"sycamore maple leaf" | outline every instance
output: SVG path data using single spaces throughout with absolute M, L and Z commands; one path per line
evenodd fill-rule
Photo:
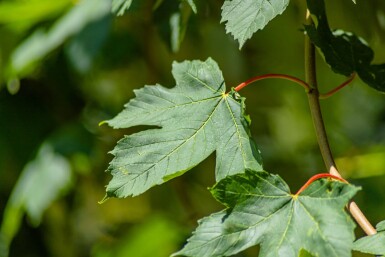
M 226 0 L 222 7 L 222 17 L 221 22 L 226 22 L 226 32 L 232 34 L 239 42 L 240 48 L 243 46 L 247 39 L 251 38 L 255 32 L 262 29 L 274 18 L 285 10 L 289 3 L 289 0 Z
M 348 76 L 356 72 L 364 82 L 371 87 L 381 92 L 385 92 L 385 63 L 381 64 L 372 64 L 374 57 L 374 53 L 364 40 L 349 32 L 345 32 L 341 30 L 332 31 L 329 26 L 327 19 L 325 8 L 325 4 L 323 0 L 307 0 L 307 4 L 315 24 L 307 25 L 305 27 L 306 33 L 315 45 L 319 48 L 323 55 L 325 60 L 334 72 Z
M 239 174 L 225 178 L 215 185 L 211 190 L 215 198 L 229 208 L 200 220 L 198 227 L 183 249 L 174 255 L 209 257 L 230 256 L 254 245 L 261 244 L 260 257 L 297 257 L 299 252 L 321 257 L 350 257 L 354 238 L 354 224 L 344 210 L 344 207 L 352 196 L 357 192 L 358 188 L 342 182 L 325 179 L 317 180 L 298 195 L 292 195 L 286 183 L 278 176 L 263 172 L 247 171 L 243 174 Z
M 126 128 L 139 125 L 149 125 L 162 127 L 158 129 L 150 129 L 125 137 L 119 141 L 112 153 L 115 157 L 110 164 L 109 169 L 113 177 L 107 188 L 107 196 L 122 197 L 139 195 L 154 185 L 161 184 L 170 179 L 180 175 L 192 168 L 216 151 L 216 169 L 215 173 L 217 181 L 234 174 L 241 173 L 246 169 L 262 170 L 260 155 L 249 135 L 249 120 L 244 114 L 245 107 L 244 100 L 234 90 L 227 94 L 223 77 L 218 65 L 211 59 L 204 61 L 187 61 L 173 64 L 172 72 L 176 82 L 176 87 L 169 89 L 158 85 L 145 87 L 135 91 L 136 97 L 129 102 L 121 113 L 106 123 L 115 128 Z
M 385 256 L 385 221 L 382 221 L 376 225 L 377 234 L 376 232 L 376 234 L 363 237 L 354 242 L 354 246 L 353 248 L 354 250 L 370 254 L 379 255 L 383 256 L 384 254 Z

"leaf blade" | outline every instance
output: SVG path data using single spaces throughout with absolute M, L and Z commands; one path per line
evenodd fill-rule
M 301 252 L 305 251 L 314 256 L 350 256 L 354 237 L 354 225 L 344 210 L 345 205 L 358 189 L 350 185 L 339 182 L 323 179 L 315 182 L 299 196 L 292 196 L 286 184 L 280 177 L 261 172 L 248 171 L 244 174 L 239 174 L 226 178 L 215 185 L 212 191 L 214 197 L 229 208 L 201 220 L 198 227 L 183 249 L 173 255 L 196 256 L 230 256 L 257 244 L 261 244 L 260 257 L 283 256 L 287 257 L 296 256 Z
M 289 0 L 226 0 L 222 7 L 222 17 L 221 22 L 226 22 L 226 32 L 232 34 L 235 39 L 239 42 L 241 49 L 247 39 L 248 39 L 257 31 L 262 29 L 274 18 L 285 10 L 289 3 Z
M 119 141 L 112 153 L 115 157 L 110 164 L 109 170 L 113 176 L 107 188 L 107 196 L 123 197 L 141 194 L 153 186 L 161 184 L 189 170 L 205 159 L 217 149 L 217 156 L 216 179 L 220 180 L 226 176 L 242 172 L 248 167 L 261 170 L 261 158 L 255 146 L 251 141 L 248 124 L 244 115 L 244 104 L 240 103 L 240 99 L 234 99 L 232 95 L 225 93 L 225 86 L 222 74 L 218 66 L 211 58 L 204 62 L 198 61 L 174 63 L 172 73 L 176 81 L 176 86 L 170 90 L 159 85 L 146 87 L 135 91 L 136 97 L 126 104 L 124 110 L 114 118 L 106 122 L 114 128 L 125 128 L 140 125 L 160 126 L 159 129 L 146 130 L 126 137 Z M 230 166 L 223 166 L 219 160 L 228 160 L 235 159 Z M 236 115 L 232 117 L 226 103 L 231 100 L 232 109 Z M 238 137 L 227 137 L 224 131 L 233 135 L 238 130 Z
M 376 225 L 377 233 L 377 234 L 372 235 L 361 238 L 354 242 L 354 245 L 353 250 L 365 253 L 376 255 L 384 255 L 385 253 L 385 221 L 382 221 Z
M 315 20 L 314 24 L 305 26 L 305 29 L 312 42 L 319 48 L 323 55 L 325 60 L 334 72 L 347 76 L 351 75 L 352 73 L 356 72 L 365 83 L 371 87 L 381 92 L 385 92 L 385 64 L 372 64 L 374 57 L 374 53 L 364 40 L 351 33 L 340 30 L 331 31 L 327 19 L 324 2 L 315 0 L 307 0 L 308 7 L 312 15 Z

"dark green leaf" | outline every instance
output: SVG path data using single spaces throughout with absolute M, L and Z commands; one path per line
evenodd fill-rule
M 376 227 L 378 233 L 374 235 L 364 237 L 354 242 L 354 246 L 353 248 L 354 250 L 366 253 L 377 255 L 385 255 L 385 221 L 381 221 L 383 222 L 378 223 Z
M 369 65 L 358 70 L 357 71 L 361 79 L 370 86 L 380 91 L 385 92 L 385 63 L 383 64 L 373 65 Z
M 113 119 L 106 122 L 114 128 L 126 128 L 139 125 L 149 125 L 163 127 L 159 129 L 151 129 L 128 136 L 119 141 L 112 153 L 115 157 L 110 164 L 109 168 L 113 177 L 107 188 L 107 196 L 123 197 L 140 194 L 152 187 L 182 174 L 195 166 L 216 150 L 217 161 L 215 174 L 218 181 L 229 175 L 243 172 L 247 168 L 261 170 L 261 159 L 257 149 L 249 136 L 249 124 L 244 115 L 244 100 L 235 92 L 226 93 L 225 83 L 222 74 L 217 65 L 211 58 L 204 62 L 198 61 L 188 61 L 173 64 L 173 75 L 176 80 L 176 87 L 168 89 L 159 85 L 146 87 L 135 91 L 136 97 L 126 104 L 126 109 Z
M 338 30 L 332 32 L 329 26 L 325 10 L 325 3 L 321 0 L 307 0 L 309 10 L 313 16 L 314 24 L 305 26 L 305 30 L 312 41 L 321 51 L 324 56 L 325 60 L 331 67 L 334 72 L 348 76 L 355 72 L 359 75 L 362 80 L 370 86 L 380 91 L 385 92 L 385 64 L 376 65 L 372 64 L 374 54 L 371 48 L 367 45 L 365 41 L 351 33 Z
M 247 39 L 251 38 L 255 32 L 262 29 L 274 18 L 285 10 L 289 3 L 289 0 L 226 0 L 222 7 L 222 17 L 221 22 L 226 22 L 226 32 L 232 34 L 239 43 L 241 48 Z
M 354 238 L 354 224 L 344 210 L 344 206 L 359 189 L 351 185 L 336 181 L 325 179 L 318 180 L 314 182 L 298 196 L 292 195 L 286 183 L 278 176 L 263 172 L 248 171 L 244 174 L 239 174 L 225 178 L 214 186 L 211 190 L 215 198 L 229 208 L 200 220 L 198 227 L 183 249 L 174 255 L 209 257 L 230 256 L 254 245 L 261 244 L 260 256 L 265 257 L 297 257 L 300 252 L 323 257 L 341 257 L 350 256 Z

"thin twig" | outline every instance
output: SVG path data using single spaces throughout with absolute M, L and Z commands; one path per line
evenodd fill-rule
M 307 35 L 305 37 L 305 82 L 312 88 L 308 93 L 308 99 L 317 138 L 323 160 L 330 174 L 343 178 L 338 171 L 332 154 L 330 148 L 321 112 L 319 101 L 319 95 L 316 76 L 315 55 L 315 48 Z M 355 202 L 351 201 L 348 205 L 347 208 L 360 227 L 362 228 L 367 235 L 372 235 L 378 233 L 370 223 Z M 312 24 L 312 20 L 309 11 L 307 11 L 306 20 L 307 24 Z

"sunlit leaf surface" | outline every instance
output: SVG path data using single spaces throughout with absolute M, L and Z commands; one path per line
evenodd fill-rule
M 255 32 L 262 29 L 274 18 L 285 10 L 289 3 L 289 0 L 226 0 L 222 7 L 222 17 L 221 22 L 226 22 L 226 32 L 232 34 L 235 39 L 240 43 L 240 48 L 243 46 L 247 39 L 251 38 Z
M 354 224 L 344 210 L 344 207 L 352 196 L 357 192 L 358 188 L 344 183 L 325 179 L 315 181 L 299 195 L 292 195 L 286 183 L 278 176 L 263 172 L 248 171 L 244 174 L 238 174 L 224 179 L 211 189 L 213 196 L 229 208 L 202 219 L 193 235 L 183 249 L 174 255 L 209 257 L 230 256 L 254 245 L 261 244 L 260 257 L 293 257 L 298 256 L 299 252 L 325 257 L 350 257 L 354 238 Z
M 119 141 L 112 153 L 115 157 L 110 164 L 109 169 L 113 177 L 107 188 L 107 196 L 124 197 L 142 193 L 151 187 L 160 184 L 189 170 L 205 159 L 216 150 L 216 177 L 218 181 L 226 176 L 244 172 L 246 168 L 261 170 L 261 159 L 259 153 L 249 135 L 249 127 L 248 120 L 244 115 L 244 100 L 235 92 L 226 93 L 225 83 L 221 72 L 218 66 L 211 58 L 204 62 L 198 61 L 186 61 L 182 63 L 174 63 L 172 72 L 177 84 L 173 89 L 168 89 L 159 85 L 146 87 L 135 91 L 136 97 L 126 104 L 126 109 L 113 119 L 106 122 L 114 128 L 126 128 L 139 125 L 149 125 L 162 127 L 158 129 L 151 129 L 128 136 Z

